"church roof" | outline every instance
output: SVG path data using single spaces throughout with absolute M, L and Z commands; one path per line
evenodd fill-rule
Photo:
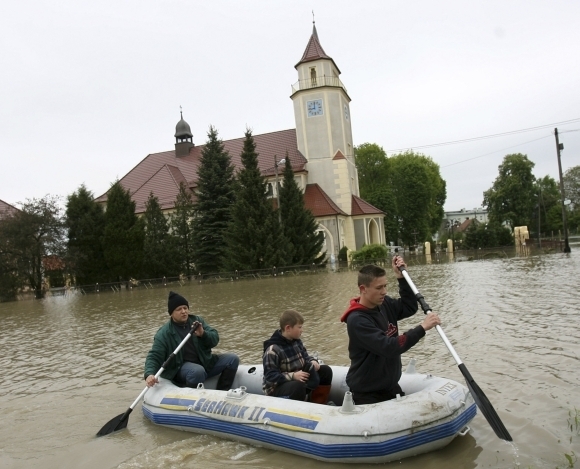
M 384 214 L 384 212 L 377 208 L 360 198 L 352 194 L 352 207 L 351 211 L 352 211 L 351 215 L 354 216 L 361 215 L 380 214 Z
M 204 145 L 200 145 L 191 148 L 187 156 L 177 157 L 174 150 L 151 154 L 146 157 L 125 175 L 120 181 L 123 188 L 130 191 L 132 198 L 136 204 L 136 213 L 141 213 L 145 211 L 145 205 L 151 191 L 157 196 L 162 209 L 168 209 L 172 208 L 179 190 L 180 182 L 184 182 L 189 188 L 194 188 L 197 184 L 201 155 Z M 305 165 L 307 161 L 297 148 L 296 129 L 291 129 L 253 136 L 258 154 L 258 166 L 263 176 L 271 176 L 275 174 L 274 160 L 279 161 L 288 154 L 294 171 L 299 172 L 305 170 Z M 233 166 L 237 170 L 242 167 L 241 154 L 245 137 L 223 141 L 224 149 L 229 153 Z M 97 198 L 96 202 L 105 202 L 108 198 L 106 193 Z M 279 168 L 280 174 L 284 170 Z
M 0 220 L 4 218 L 6 218 L 18 212 L 20 210 L 8 203 L 0 199 Z
M 316 60 L 323 59 L 327 59 L 332 61 L 340 75 L 340 71 L 336 65 L 331 57 L 326 54 L 320 43 L 317 33 L 315 25 L 313 25 L 313 31 L 305 50 L 301 59 L 295 66 L 296 69 L 300 64 Z
M 307 184 L 304 194 L 304 199 L 305 207 L 310 210 L 315 217 L 341 215 L 346 216 L 347 214 L 339 208 L 317 183 Z

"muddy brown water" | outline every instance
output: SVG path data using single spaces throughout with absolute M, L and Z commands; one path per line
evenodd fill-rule
M 125 411 L 144 387 L 141 369 L 156 329 L 167 319 L 166 300 L 170 288 L 188 297 L 192 309 L 220 331 L 220 350 L 238 352 L 243 363 L 260 363 L 262 342 L 277 326 L 277 317 L 286 308 L 298 309 L 306 318 L 303 339 L 309 351 L 317 351 L 327 364 L 348 365 L 346 330 L 338 319 L 350 299 L 357 294 L 355 270 L 338 272 L 294 275 L 258 280 L 205 284 L 191 283 L 152 289 L 88 295 L 74 294 L 42 300 L 0 304 L 0 415 L 0 468 L 86 468 L 90 469 L 193 468 L 329 468 L 338 466 L 222 439 L 155 426 L 143 417 L 140 403 L 131 414 L 127 430 L 97 439 L 94 434 L 110 419 Z M 512 256 L 503 259 L 450 262 L 447 257 L 433 257 L 430 263 L 409 259 L 411 277 L 430 305 L 443 317 L 443 328 L 458 353 L 514 438 L 514 445 L 498 439 L 480 412 L 471 424 L 471 432 L 441 450 L 384 465 L 404 469 L 475 468 L 544 468 L 565 467 L 566 454 L 580 454 L 580 437 L 572 417 L 580 406 L 580 251 L 576 247 L 571 254 Z M 437 333 L 432 331 L 403 357 L 403 365 L 415 357 L 418 370 L 462 381 L 461 373 Z M 401 323 L 402 330 L 415 326 L 421 319 L 420 314 Z M 395 286 L 394 275 L 389 276 L 390 293 Z M 357 464 L 356 469 L 378 466 Z

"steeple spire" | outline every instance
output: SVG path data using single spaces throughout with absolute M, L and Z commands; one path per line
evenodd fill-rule
M 331 60 L 340 74 L 340 71 L 336 65 L 331 57 L 326 54 L 320 43 L 318 36 L 313 14 L 313 28 L 311 36 L 301 59 L 295 66 L 296 69 L 300 64 L 320 59 L 326 59 Z

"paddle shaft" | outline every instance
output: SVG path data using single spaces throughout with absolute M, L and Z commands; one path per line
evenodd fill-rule
M 457 364 L 466 381 L 466 383 L 477 405 L 492 428 L 498 437 L 507 441 L 514 441 L 490 402 L 481 389 L 477 384 L 458 355 L 443 331 L 443 330 L 438 324 L 436 328 L 438 332 Z M 427 314 L 432 311 L 431 309 L 412 281 L 405 268 L 398 268 L 414 293 L 416 298 L 425 314 Z
M 142 399 L 150 388 L 146 386 L 124 414 L 122 414 L 110 420 L 97 434 L 97 436 L 102 436 L 124 428 L 126 427 L 126 423 L 129 416 L 134 408 Z M 193 323 L 191 330 L 178 346 L 164 362 L 161 367 L 155 375 L 155 379 L 158 379 L 165 369 L 174 358 L 175 356 L 187 342 L 191 336 L 199 326 L 199 323 Z
M 415 286 L 405 268 L 400 268 L 400 270 L 408 284 L 414 293 L 417 300 L 421 306 L 425 314 L 432 312 L 432 310 L 426 302 L 422 295 Z M 440 325 L 436 325 L 436 329 L 444 343 L 450 352 L 457 364 L 458 365 L 462 365 L 463 363 L 461 359 L 450 342 Z

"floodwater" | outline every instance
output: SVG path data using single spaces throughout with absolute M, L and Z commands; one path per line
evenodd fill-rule
M 356 271 L 290 275 L 260 280 L 204 284 L 192 283 L 156 288 L 86 295 L 74 294 L 42 300 L 0 304 L 0 413 L 0 468 L 27 468 L 146 469 L 157 468 L 321 468 L 338 466 L 271 450 L 156 426 L 143 417 L 139 403 L 130 417 L 127 429 L 98 439 L 94 434 L 113 417 L 124 412 L 144 388 L 143 363 L 157 328 L 168 319 L 165 302 L 170 288 L 189 298 L 191 309 L 220 331 L 220 351 L 236 351 L 244 364 L 261 362 L 261 344 L 277 326 L 278 315 L 287 308 L 298 309 L 306 318 L 303 340 L 310 352 L 317 351 L 327 364 L 348 365 L 346 330 L 338 318 L 356 292 Z M 470 425 L 473 430 L 441 450 L 384 465 L 403 469 L 486 468 L 543 468 L 566 467 L 566 455 L 579 454 L 580 384 L 580 251 L 575 246 L 571 254 L 534 255 L 450 263 L 446 257 L 431 259 L 431 264 L 409 260 L 409 274 L 431 307 L 442 316 L 444 331 L 514 439 L 513 445 L 498 439 L 480 412 Z M 462 381 L 461 373 L 437 333 L 432 331 L 403 357 L 403 365 L 415 357 L 418 370 Z M 420 313 L 399 325 L 404 331 L 422 320 Z M 390 274 L 390 292 L 395 288 L 394 275 Z M 350 467 L 368 468 L 377 466 L 358 464 Z

